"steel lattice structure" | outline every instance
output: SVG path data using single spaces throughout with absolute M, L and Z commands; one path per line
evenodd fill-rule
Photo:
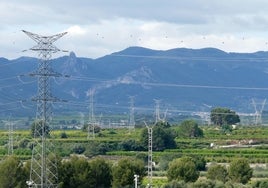
M 90 98 L 89 105 L 89 116 L 88 125 L 87 129 L 88 127 L 88 132 L 87 139 L 90 139 L 90 137 L 93 139 L 95 139 L 95 131 L 96 121 L 94 113 L 94 92 L 96 92 L 92 89 L 90 89 L 89 94 Z
M 147 125 L 148 133 L 148 175 L 149 187 L 153 186 L 152 185 L 152 181 L 153 165 L 152 159 L 153 155 L 152 153 L 153 139 L 153 129 L 152 127 L 148 127 Z
M 153 157 L 153 128 L 156 124 L 156 123 L 152 126 L 148 126 L 146 122 L 144 122 L 148 131 L 148 164 L 147 168 L 148 172 L 147 171 L 148 175 L 148 182 L 147 187 L 150 188 L 151 188 L 153 184 L 152 180 L 153 172 L 153 159 L 152 161 Z
M 37 120 L 35 124 L 34 137 L 35 143 L 33 146 L 32 153 L 31 166 L 30 179 L 27 183 L 29 187 L 44 188 L 56 188 L 58 183 L 56 159 L 53 152 L 51 152 L 52 146 L 48 138 L 51 130 L 50 123 L 52 116 L 52 103 L 59 100 L 52 96 L 51 90 L 50 77 L 57 77 L 62 75 L 57 73 L 52 70 L 50 59 L 51 59 L 53 53 L 60 51 L 57 47 L 53 45 L 54 42 L 66 34 L 68 33 L 66 32 L 50 36 L 43 36 L 36 34 L 24 30 L 22 31 L 38 44 L 33 47 L 29 49 L 37 52 L 39 57 L 38 70 L 30 74 L 32 76 L 36 76 L 38 79 L 38 92 L 36 96 L 33 100 L 37 102 L 37 109 L 36 116 Z

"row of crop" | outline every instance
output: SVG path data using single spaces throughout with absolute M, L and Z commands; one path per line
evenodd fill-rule
M 267 163 L 268 161 L 268 154 L 266 153 L 255 153 L 257 154 L 251 153 L 244 154 L 236 153 L 217 153 L 211 152 L 213 153 L 205 152 L 199 152 L 201 153 L 195 152 L 184 152 L 183 150 L 180 152 L 172 152 L 168 151 L 160 152 L 153 152 L 153 158 L 156 159 L 162 156 L 167 155 L 177 154 L 179 156 L 194 156 L 199 157 L 201 156 L 205 158 L 207 162 L 214 162 L 225 163 L 230 162 L 235 158 L 246 158 L 252 163 Z M 147 152 L 138 152 L 120 151 L 113 151 L 105 153 L 108 155 L 125 156 L 135 156 L 139 153 L 147 154 L 145 153 Z
M 223 163 L 229 163 L 235 159 L 236 158 L 242 158 L 240 157 L 205 157 L 206 162 L 210 162 Z M 268 159 L 266 158 L 253 158 L 249 157 L 251 158 L 247 158 L 250 163 L 268 163 Z
M 241 149 L 207 149 L 201 150 L 187 149 L 182 151 L 185 153 L 190 153 L 194 152 L 198 153 L 202 152 L 207 153 L 205 152 L 217 153 L 224 154 L 228 153 L 241 154 L 268 154 L 268 150 L 258 149 L 250 148 L 252 149 L 243 149 L 239 148 Z
M 199 153 L 197 154 L 204 153 L 211 153 L 228 154 L 262 154 L 268 154 L 268 150 L 266 149 L 259 149 L 251 148 L 247 149 L 239 148 L 230 148 L 226 149 L 168 149 L 164 151 L 169 152 L 175 153 L 173 152 L 184 153 Z

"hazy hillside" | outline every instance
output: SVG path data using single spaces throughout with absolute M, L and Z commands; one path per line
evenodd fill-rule
M 155 104 L 153 99 L 161 99 L 161 108 L 172 110 L 177 113 L 184 111 L 210 111 L 209 106 L 221 106 L 228 107 L 240 112 L 255 112 L 250 100 L 254 98 L 261 101 L 267 97 L 268 91 L 266 80 L 268 80 L 268 52 L 244 53 L 227 53 L 217 49 L 209 48 L 195 50 L 183 48 L 173 49 L 165 51 L 148 49 L 139 47 L 131 47 L 121 51 L 97 59 L 83 58 L 77 57 L 73 52 L 68 56 L 61 57 L 53 60 L 53 66 L 54 70 L 70 77 L 59 78 L 51 79 L 53 93 L 56 97 L 68 100 L 68 103 L 58 103 L 54 105 L 56 111 L 64 112 L 68 111 L 83 112 L 88 112 L 88 94 L 89 89 L 95 89 L 95 94 L 94 98 L 96 110 L 103 111 L 114 111 L 128 112 L 129 102 L 129 96 L 135 96 L 135 106 L 138 107 L 149 110 L 153 110 Z M 28 74 L 37 70 L 37 58 L 22 57 L 14 60 L 8 60 L 4 58 L 0 58 L 0 72 L 1 76 L 0 80 L 1 88 L 0 92 L 1 114 L 18 114 L 23 115 L 32 114 L 35 110 L 35 103 L 31 102 L 31 98 L 36 94 L 37 86 L 36 78 L 29 77 Z

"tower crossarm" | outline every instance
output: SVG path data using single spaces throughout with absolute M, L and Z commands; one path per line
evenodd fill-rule
M 36 42 L 37 42 L 37 45 L 33 46 L 35 47 L 29 48 L 33 51 L 48 51 L 54 53 L 61 51 L 52 43 L 54 42 L 63 36 L 67 34 L 67 32 L 65 32 L 49 36 L 44 36 L 29 32 L 29 31 L 22 30 L 24 33 Z
M 51 44 L 63 36 L 67 34 L 67 32 L 65 32 L 49 36 L 44 36 L 27 31 L 23 30 L 21 31 L 23 32 L 39 44 L 40 42 L 47 43 L 45 44 L 51 43 Z

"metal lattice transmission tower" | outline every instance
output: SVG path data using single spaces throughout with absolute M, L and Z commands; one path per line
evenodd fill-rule
M 130 105 L 129 120 L 128 124 L 129 128 L 129 132 L 130 130 L 135 128 L 135 124 L 134 111 L 134 96 L 130 96 L 129 99 L 130 97 Z
M 262 100 L 264 101 L 260 103 L 258 103 L 253 99 L 252 98 L 252 103 L 254 107 L 255 111 L 255 117 L 254 121 L 255 125 L 262 125 L 262 114 L 264 107 L 266 103 L 266 99 Z
M 159 122 L 161 120 L 160 117 L 160 100 L 154 99 L 155 103 L 155 122 Z
M 153 152 L 153 128 L 154 124 L 153 126 L 148 126 L 145 121 L 146 128 L 147 126 L 148 134 L 148 165 L 147 163 L 148 167 L 148 186 L 146 187 L 152 187 L 152 182 L 153 184 L 152 180 L 153 172 L 153 160 L 152 162 L 153 155 L 152 150 Z
M 87 139 L 93 138 L 94 140 L 95 136 L 95 130 L 96 122 L 94 112 L 94 90 L 92 89 L 90 89 L 89 94 L 90 99 L 89 102 L 89 113 L 88 128 L 88 132 Z
M 160 101 L 162 100 L 154 99 L 155 103 L 155 123 L 162 121 L 164 122 L 166 119 L 167 110 L 165 111 L 164 116 L 162 119 L 160 116 Z
M 51 58 L 53 53 L 60 51 L 53 43 L 66 34 L 68 33 L 66 32 L 50 36 L 44 36 L 36 34 L 23 30 L 23 32 L 38 44 L 29 49 L 38 53 L 39 60 L 38 65 L 38 70 L 30 74 L 30 76 L 34 76 L 38 78 L 38 89 L 36 97 L 32 99 L 37 102 L 36 123 L 34 133 L 34 138 L 35 144 L 33 145 L 32 154 L 30 174 L 30 180 L 26 182 L 29 187 L 44 188 L 52 188 L 57 187 L 58 180 L 56 159 L 52 151 L 53 147 L 52 143 L 49 141 L 48 137 L 51 133 L 51 128 L 50 123 L 52 119 L 52 103 L 60 100 L 52 96 L 50 78 L 53 77 L 58 77 L 62 75 L 53 71 L 51 64 Z

